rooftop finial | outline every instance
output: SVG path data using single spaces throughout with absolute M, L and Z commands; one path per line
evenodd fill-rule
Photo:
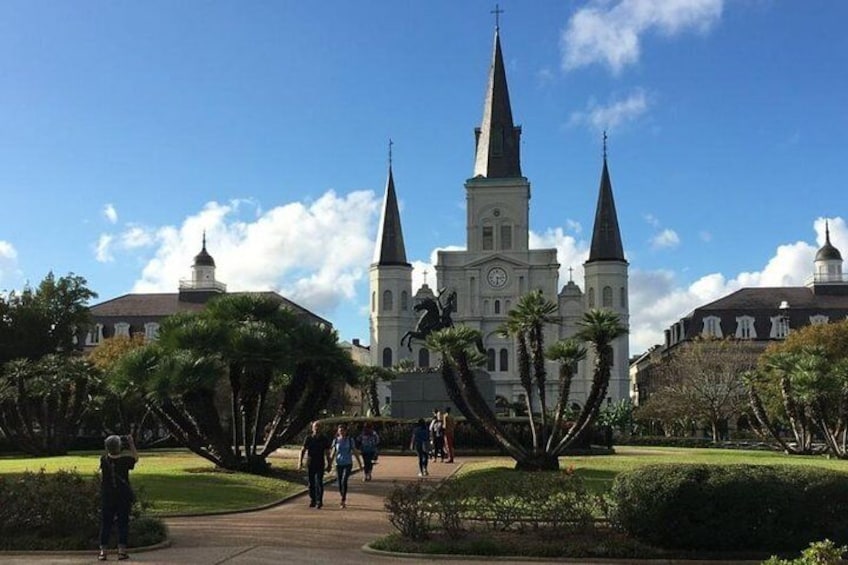
M 391 169 L 392 163 L 392 150 L 393 142 L 391 138 L 389 138 L 388 149 L 388 156 L 389 166 Z
M 606 130 L 604 130 L 603 133 L 603 158 L 605 162 L 607 158 L 607 138 L 608 138 Z
M 829 244 L 830 244 L 829 235 L 829 222 L 830 221 L 826 220 L 826 243 Z
M 202 249 L 206 250 L 206 232 L 204 228 L 202 238 Z
M 569 274 L 569 282 L 573 282 L 573 268 L 571 267 L 568 268 Z
M 496 4 L 495 9 L 490 12 L 491 13 L 495 15 L 496 25 L 496 31 L 499 31 L 499 18 L 500 14 L 504 13 L 504 10 L 500 9 L 499 4 Z

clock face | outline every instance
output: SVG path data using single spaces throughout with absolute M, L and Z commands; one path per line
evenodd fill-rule
M 503 268 L 499 267 L 494 267 L 489 270 L 487 276 L 487 280 L 490 285 L 495 288 L 500 288 L 505 286 L 507 282 L 508 278 L 507 273 Z

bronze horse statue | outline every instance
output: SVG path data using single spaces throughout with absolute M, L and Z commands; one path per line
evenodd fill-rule
M 456 306 L 457 296 L 455 291 L 451 291 L 447 296 L 446 304 L 442 305 L 441 300 L 441 291 L 438 298 L 426 298 L 414 306 L 413 311 L 421 313 L 419 317 L 415 330 L 408 331 L 401 337 L 400 344 L 402 347 L 406 339 L 408 349 L 411 351 L 412 347 L 411 343 L 413 339 L 425 340 L 428 335 L 434 331 L 453 326 L 451 314 L 456 311 Z

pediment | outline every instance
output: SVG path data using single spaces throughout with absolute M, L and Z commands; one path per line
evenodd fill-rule
M 516 267 L 530 267 L 529 263 L 517 260 L 514 258 L 498 253 L 495 254 L 487 255 L 472 261 L 464 265 L 465 268 L 475 268 L 492 263 L 507 264 Z

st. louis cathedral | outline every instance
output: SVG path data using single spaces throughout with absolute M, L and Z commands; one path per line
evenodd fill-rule
M 560 285 L 557 249 L 529 249 L 529 219 L 530 181 L 522 174 L 520 155 L 521 126 L 514 125 L 498 28 L 496 32 L 481 124 L 477 130 L 473 174 L 465 183 L 467 218 L 466 251 L 439 251 L 436 267 L 436 291 L 443 302 L 451 295 L 452 321 L 481 331 L 487 358 L 486 369 L 494 382 L 496 395 L 508 403 L 524 400 L 516 365 L 516 343 L 497 331 L 521 296 L 537 290 L 558 305 L 558 324 L 550 324 L 546 330 L 546 345 L 575 334 L 585 311 L 594 308 L 607 308 L 619 314 L 623 324 L 629 325 L 628 266 L 623 249 L 605 150 L 589 258 L 584 264 L 584 279 L 582 288 L 572 280 Z M 370 352 L 372 365 L 390 367 L 407 358 L 417 367 L 430 367 L 435 362 L 423 341 L 413 339 L 410 351 L 402 337 L 418 325 L 414 305 L 436 294 L 426 283 L 413 294 L 411 265 L 407 260 L 395 185 L 390 164 L 374 259 L 370 269 Z M 610 402 L 628 397 L 628 339 L 626 335 L 614 343 L 614 366 L 608 393 Z M 572 400 L 581 406 L 590 385 L 592 365 L 591 359 L 581 362 L 572 386 Z M 556 383 L 557 366 L 549 363 L 552 386 Z

